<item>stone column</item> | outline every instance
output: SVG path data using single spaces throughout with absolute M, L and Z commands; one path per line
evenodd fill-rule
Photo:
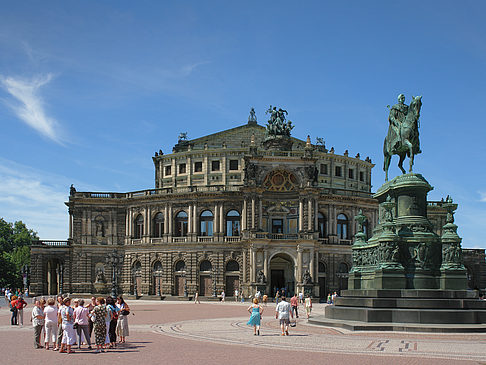
M 146 230 L 145 234 L 148 238 L 149 237 L 151 236 L 152 226 L 151 212 L 151 208 L 149 205 L 146 209 Z
M 252 211 L 251 212 L 251 228 L 254 229 L 255 227 L 255 199 L 254 197 L 252 198 L 251 207 Z
M 298 245 L 297 250 L 297 277 L 296 279 L 297 283 L 301 283 L 302 281 L 302 264 L 303 266 L 302 257 L 302 247 L 301 249 Z
M 258 228 L 261 229 L 262 229 L 262 214 L 263 210 L 262 205 L 262 200 L 260 196 L 259 199 L 259 208 L 258 217 L 259 215 L 258 222 Z
M 172 205 L 169 205 L 168 208 L 168 216 L 169 224 L 168 226 L 169 230 L 168 232 L 169 236 L 173 236 L 173 212 Z
M 314 270 L 314 256 L 315 258 L 314 252 L 314 248 L 310 249 L 310 253 L 309 254 L 310 258 L 309 265 L 309 271 L 312 278 L 312 281 L 315 282 L 316 278 L 316 276 Z
M 312 229 L 312 200 L 310 197 L 308 200 L 308 230 L 311 231 Z
M 196 203 L 193 203 L 193 231 L 196 235 L 198 231 L 198 220 L 197 211 L 197 207 Z
M 192 206 L 193 205 L 189 204 L 188 211 L 188 235 L 192 234 L 193 230 L 193 226 L 192 221 L 193 217 Z
M 242 230 L 246 230 L 247 228 L 247 202 L 246 198 L 244 198 L 243 203 L 243 209 L 241 217 L 242 221 Z
M 132 230 L 133 222 L 133 212 L 131 208 L 129 209 L 128 228 L 129 226 L 128 237 L 131 238 L 133 234 L 133 228 Z
M 255 274 L 256 268 L 256 251 L 252 246 L 251 251 L 251 269 L 250 267 L 251 273 L 251 281 L 253 284 L 256 280 L 256 272 Z
M 267 249 L 264 249 L 264 274 L 267 281 L 267 283 L 269 283 L 268 278 L 268 253 Z
M 299 204 L 299 231 L 302 231 L 303 229 L 303 218 L 304 213 L 303 204 L 303 199 L 300 199 Z
M 214 233 L 218 233 L 219 231 L 219 223 L 218 225 L 219 217 L 219 209 L 218 204 L 215 204 L 214 207 L 214 222 L 213 220 Z
M 318 220 L 319 210 L 318 201 L 317 197 L 314 201 L 314 231 L 317 231 L 318 229 Z
M 219 231 L 221 235 L 224 235 L 225 230 L 224 227 L 224 208 L 223 203 L 221 203 L 220 208 L 220 219 L 219 223 L 220 227 L 219 226 Z
M 163 233 L 167 235 L 169 231 L 169 225 L 168 212 L 168 208 L 167 203 L 164 208 L 164 231 Z
M 73 237 L 73 214 L 71 209 L 70 208 L 68 209 L 69 213 L 69 239 L 72 239 Z
M 244 249 L 242 251 L 242 266 L 243 264 L 242 273 L 242 283 L 240 283 L 240 287 L 242 287 L 243 284 L 246 284 L 247 277 L 246 272 L 246 259 L 247 251 L 248 250 Z

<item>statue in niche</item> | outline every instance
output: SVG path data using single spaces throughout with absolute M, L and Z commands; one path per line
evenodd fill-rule
M 96 237 L 105 237 L 105 232 L 103 220 L 99 219 L 98 219 L 95 221 L 96 227 L 95 233 Z
M 95 283 L 105 283 L 104 270 L 103 266 L 99 266 L 96 270 L 95 275 Z
M 306 270 L 303 275 L 302 280 L 303 284 L 305 285 L 312 284 L 312 279 L 309 270 Z
M 261 270 L 260 270 L 257 275 L 257 282 L 261 284 L 262 284 L 266 282 L 266 278 L 264 272 Z

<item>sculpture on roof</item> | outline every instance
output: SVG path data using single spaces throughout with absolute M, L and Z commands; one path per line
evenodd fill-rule
M 276 136 L 283 136 L 290 137 L 290 132 L 294 127 L 291 121 L 286 121 L 286 115 L 288 115 L 287 111 L 280 108 L 277 111 L 277 108 L 270 105 L 269 109 L 266 112 L 266 114 L 270 114 L 270 118 L 267 123 L 267 133 L 269 137 Z
M 248 123 L 257 123 L 257 120 L 255 111 L 253 107 L 252 107 L 250 111 L 250 113 L 248 119 Z
M 421 96 L 413 97 L 410 106 L 405 105 L 405 96 L 401 93 L 398 97 L 398 103 L 392 106 L 390 110 L 388 119 L 389 123 L 388 133 L 384 142 L 384 161 L 385 181 L 388 181 L 388 171 L 392 156 L 397 154 L 400 158 L 398 165 L 404 175 L 406 172 L 402 165 L 405 157 L 409 157 L 410 161 L 409 166 L 409 171 L 411 174 L 415 155 L 421 153 L 419 137 L 419 120 L 421 105 Z
M 181 132 L 178 137 L 178 143 L 185 141 L 187 141 L 187 132 Z

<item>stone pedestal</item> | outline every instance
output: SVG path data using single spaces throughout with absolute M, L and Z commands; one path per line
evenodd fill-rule
M 457 205 L 448 197 L 442 206 L 448 210 L 447 220 L 442 237 L 437 236 L 427 218 L 427 194 L 433 187 L 419 174 L 407 174 L 398 177 L 384 184 L 374 196 L 379 202 L 380 222 L 373 232 L 373 236 L 367 243 L 361 233 L 357 234 L 353 248 L 353 267 L 349 275 L 348 290 L 341 293 L 342 297 L 336 299 L 335 305 L 326 307 L 325 317 L 315 319 L 314 323 L 332 326 L 338 326 L 354 330 L 386 330 L 452 332 L 456 331 L 477 332 L 486 332 L 486 301 L 479 301 L 476 292 L 467 291 L 466 271 L 462 263 L 462 250 L 453 215 Z M 355 218 L 361 226 L 365 217 L 360 214 Z

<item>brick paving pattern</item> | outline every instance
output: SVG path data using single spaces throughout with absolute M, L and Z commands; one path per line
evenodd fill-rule
M 440 334 L 352 332 L 339 329 L 308 325 L 305 319 L 300 318 L 295 328 L 291 328 L 290 336 L 281 336 L 278 324 L 274 317 L 274 306 L 270 304 L 264 309 L 261 336 L 254 336 L 251 328 L 247 326 L 247 303 L 203 303 L 199 305 L 188 302 L 129 301 L 133 313 L 130 317 L 130 336 L 127 344 L 99 355 L 82 348 L 73 354 L 65 354 L 33 348 L 33 330 L 29 321 L 32 305 L 28 305 L 24 319 L 24 327 L 13 327 L 9 325 L 10 312 L 4 307 L 0 308 L 0 342 L 2 346 L 2 359 L 0 363 L 23 362 L 58 364 L 79 364 L 94 360 L 110 364 L 131 364 L 160 362 L 174 364 L 239 364 L 305 361 L 310 363 L 355 364 L 486 364 L 486 334 Z M 324 305 L 314 305 L 314 314 L 323 314 Z

